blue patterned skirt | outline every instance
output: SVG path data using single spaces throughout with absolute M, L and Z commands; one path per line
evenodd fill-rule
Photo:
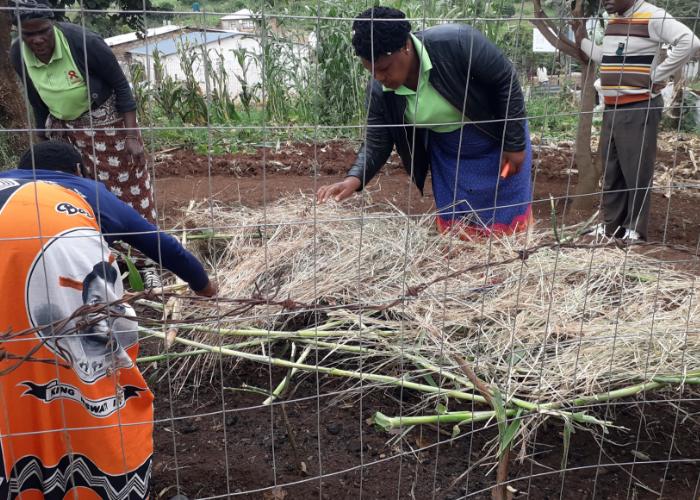
M 479 233 L 500 232 L 511 232 L 524 229 L 531 219 L 532 186 L 531 181 L 532 153 L 529 136 L 529 130 L 526 125 L 526 159 L 519 172 L 504 179 L 500 179 L 501 142 L 493 139 L 479 130 L 471 123 L 461 129 L 448 133 L 429 132 L 429 146 L 433 191 L 438 213 L 437 221 L 439 229 L 444 230 L 456 224 Z

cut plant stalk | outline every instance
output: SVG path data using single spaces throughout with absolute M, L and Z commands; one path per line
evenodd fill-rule
M 496 417 L 496 411 L 465 411 L 463 412 L 447 412 L 442 414 L 432 415 L 388 417 L 381 412 L 376 412 L 373 418 L 373 423 L 382 429 L 386 431 L 406 426 L 411 426 L 427 424 L 450 423 L 458 423 L 479 422 L 489 420 Z M 507 410 L 506 414 L 508 417 L 517 415 L 517 411 L 513 410 Z
M 212 346 L 199 342 L 177 337 L 175 342 L 208 351 L 212 353 L 222 354 L 260 363 L 289 368 L 297 368 L 302 371 L 324 373 L 336 377 L 342 377 L 370 381 L 403 387 L 425 393 L 445 395 L 456 399 L 472 401 L 485 403 L 484 397 L 454 390 L 447 390 L 394 377 L 369 373 L 362 373 L 334 368 L 310 365 L 290 361 L 221 347 Z M 151 335 L 165 339 L 165 334 L 154 331 L 148 331 Z
M 344 330 L 330 330 L 343 322 L 330 322 L 330 323 L 313 328 L 295 331 L 286 331 L 256 328 L 238 329 L 214 328 L 197 325 L 190 325 L 184 324 L 178 325 L 178 328 L 195 332 L 200 332 L 216 334 L 227 336 L 258 336 L 262 337 L 273 336 L 277 336 L 292 339 L 297 338 L 346 337 L 355 337 L 364 339 L 375 336 L 380 337 L 393 337 L 397 335 L 397 332 L 389 332 L 377 330 L 372 330 L 368 332 L 359 332 Z
M 168 321 L 168 315 L 173 322 L 179 321 L 181 317 L 180 311 L 181 307 L 181 302 L 178 297 L 174 295 L 169 298 L 165 305 L 163 312 L 163 322 Z M 164 347 L 166 351 L 170 349 L 177 335 L 178 329 L 174 324 L 171 324 L 167 330 L 164 342 Z
M 170 359 L 182 358 L 196 356 L 204 354 L 211 353 L 212 351 L 208 349 L 197 349 L 193 350 L 180 352 L 171 352 L 155 355 L 138 357 L 136 360 L 137 363 L 146 363 L 162 361 Z M 250 341 L 221 346 L 227 349 L 245 349 L 243 348 L 258 346 L 260 343 L 259 339 Z
M 292 368 L 273 391 L 270 397 L 263 401 L 263 405 L 269 405 L 281 396 L 286 390 L 294 375 L 298 372 L 298 368 Z M 295 361 L 298 363 L 303 363 L 306 359 L 312 348 L 311 346 L 307 346 Z M 295 346 L 293 342 L 292 347 L 292 358 L 294 357 L 295 351 Z

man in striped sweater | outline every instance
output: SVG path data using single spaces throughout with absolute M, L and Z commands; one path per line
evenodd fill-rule
M 657 132 L 663 108 L 663 100 L 660 93 L 666 81 L 684 65 L 700 47 L 700 42 L 690 29 L 662 9 L 642 0 L 603 0 L 604 7 L 611 17 L 606 28 L 602 47 L 588 39 L 585 24 L 579 23 L 575 26 L 577 43 L 583 52 L 600 65 L 602 93 L 605 103 L 600 152 L 604 163 L 603 225 L 598 227 L 598 233 L 630 240 L 646 239 L 657 142 Z M 671 49 L 664 61 L 660 62 L 662 44 L 668 44 Z

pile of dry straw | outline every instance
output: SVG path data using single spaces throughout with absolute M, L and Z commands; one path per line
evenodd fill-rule
M 446 411 L 459 407 L 459 402 L 487 402 L 467 374 L 471 368 L 508 411 L 561 417 L 573 421 L 600 423 L 600 408 L 588 417 L 579 412 L 603 402 L 665 387 L 671 400 L 680 388 L 700 383 L 699 286 L 694 274 L 682 271 L 683 264 L 665 263 L 653 257 L 664 249 L 591 246 L 573 239 L 574 229 L 557 232 L 543 224 L 524 235 L 470 242 L 437 234 L 431 216 L 408 217 L 392 207 L 324 206 L 315 208 L 311 199 L 293 198 L 257 209 L 219 207 L 214 210 L 190 208 L 181 227 L 189 227 L 188 245 L 208 262 L 220 286 L 221 300 L 212 316 L 212 305 L 193 302 L 182 308 L 182 319 L 209 318 L 181 326 L 176 350 L 195 355 L 176 355 L 180 376 L 209 377 L 221 356 L 228 360 L 247 359 L 290 369 L 280 386 L 270 388 L 270 403 L 286 389 L 293 375 L 313 372 L 341 377 L 365 391 L 389 385 L 402 386 L 417 395 L 413 414 L 440 413 L 436 418 L 456 422 L 468 419 L 463 411 L 453 418 Z M 253 306 L 243 314 L 221 317 L 232 304 L 225 299 L 268 298 L 270 303 Z M 380 421 L 387 428 L 412 422 L 389 419 Z

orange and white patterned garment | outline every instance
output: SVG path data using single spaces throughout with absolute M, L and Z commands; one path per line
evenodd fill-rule
M 119 271 L 101 234 L 90 205 L 77 193 L 52 183 L 0 178 L 0 498 L 39 499 L 138 499 L 147 497 L 151 477 L 153 397 L 135 363 L 138 347 L 138 338 L 132 309 L 126 305 L 100 306 L 118 300 L 123 294 Z M 93 305 L 89 314 L 83 310 Z

